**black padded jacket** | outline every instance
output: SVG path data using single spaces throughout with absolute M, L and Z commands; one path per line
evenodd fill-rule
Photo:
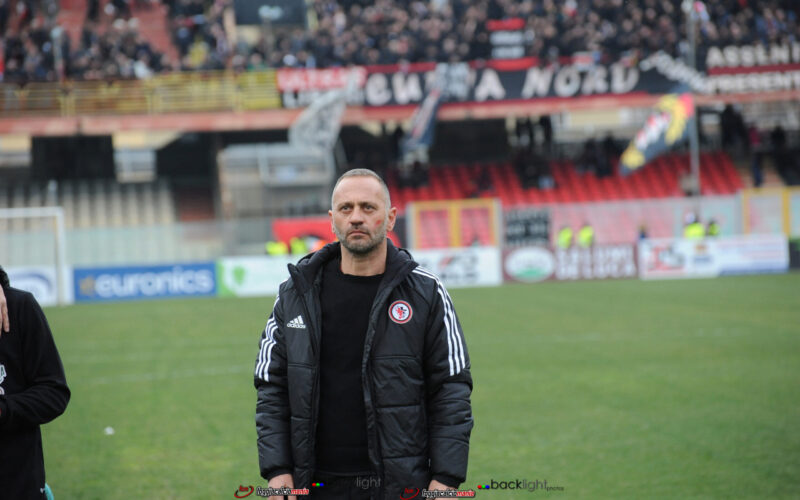
M 449 295 L 437 277 L 417 265 L 407 251 L 394 247 L 389 241 L 386 269 L 371 309 L 361 366 L 363 393 L 367 420 L 368 454 L 374 473 L 381 478 L 377 498 L 395 499 L 407 488 L 427 488 L 432 477 L 454 488 L 464 481 L 466 476 L 470 434 L 473 424 L 470 400 L 472 385 L 469 360 L 462 331 Z M 295 488 L 310 488 L 314 477 L 315 439 L 319 400 L 319 360 L 321 323 L 320 288 L 323 263 L 340 255 L 339 243 L 333 243 L 289 266 L 289 279 L 281 284 L 272 313 L 262 334 L 255 372 L 255 383 L 258 393 L 256 414 L 257 440 L 261 475 L 268 480 L 282 473 L 293 473 Z

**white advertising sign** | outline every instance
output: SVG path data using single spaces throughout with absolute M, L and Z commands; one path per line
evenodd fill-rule
M 456 248 L 425 250 L 417 250 L 413 252 L 413 257 L 419 264 L 439 277 L 448 288 L 483 286 L 495 286 L 502 283 L 501 259 L 500 249 L 493 247 L 466 247 L 464 248 Z
M 15 288 L 27 291 L 33 294 L 37 301 L 42 306 L 53 306 L 58 304 L 58 286 L 56 276 L 56 269 L 52 267 L 43 266 L 41 267 L 19 267 L 6 269 L 11 286 Z M 67 297 L 67 303 L 73 302 Z
M 639 261 L 640 275 L 642 279 L 687 278 L 715 277 L 724 275 L 758 273 L 787 272 L 789 265 L 788 243 L 784 235 L 746 235 L 740 236 L 698 239 L 666 239 L 644 240 L 639 243 Z
M 217 270 L 218 292 L 219 296 L 235 296 L 240 297 L 273 295 L 277 294 L 279 285 L 289 277 L 287 264 L 296 261 L 299 257 L 290 255 L 286 256 L 260 256 L 224 257 L 217 260 Z

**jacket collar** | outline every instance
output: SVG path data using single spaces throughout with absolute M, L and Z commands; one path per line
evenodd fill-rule
M 321 275 L 321 271 L 325 263 L 333 259 L 341 257 L 341 249 L 340 242 L 336 241 L 328 244 L 318 251 L 305 256 L 295 265 L 289 264 L 289 270 L 298 292 L 305 293 L 310 287 Z M 387 256 L 386 267 L 382 281 L 380 286 L 395 284 L 403 279 L 418 265 L 406 249 L 395 247 L 391 240 L 387 238 Z

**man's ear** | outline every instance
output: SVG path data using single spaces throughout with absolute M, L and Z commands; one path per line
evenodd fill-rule
M 397 209 L 396 207 L 391 207 L 388 212 L 388 218 L 387 231 L 389 231 L 393 230 L 396 221 Z

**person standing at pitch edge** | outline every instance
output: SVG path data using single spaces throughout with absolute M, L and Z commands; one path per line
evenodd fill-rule
M 65 411 L 70 395 L 66 382 L 63 367 L 45 316 L 35 299 L 30 293 L 10 287 L 6 272 L 0 266 L 0 304 L 8 308 L 1 307 L 0 328 L 0 498 L 19 500 L 44 500 L 49 490 L 45 483 L 45 474 L 40 426 L 56 418 Z
M 438 278 L 414 262 L 409 253 L 396 247 L 386 238 L 397 218 L 385 183 L 372 170 L 354 169 L 342 175 L 334 187 L 329 215 L 337 240 L 289 267 L 290 278 L 282 284 L 261 339 L 255 370 L 255 385 L 258 391 L 256 418 L 260 471 L 270 487 L 308 488 L 313 499 L 396 499 L 409 488 L 436 490 L 455 489 L 465 480 L 472 425 L 470 363 L 464 339 L 450 296 Z

